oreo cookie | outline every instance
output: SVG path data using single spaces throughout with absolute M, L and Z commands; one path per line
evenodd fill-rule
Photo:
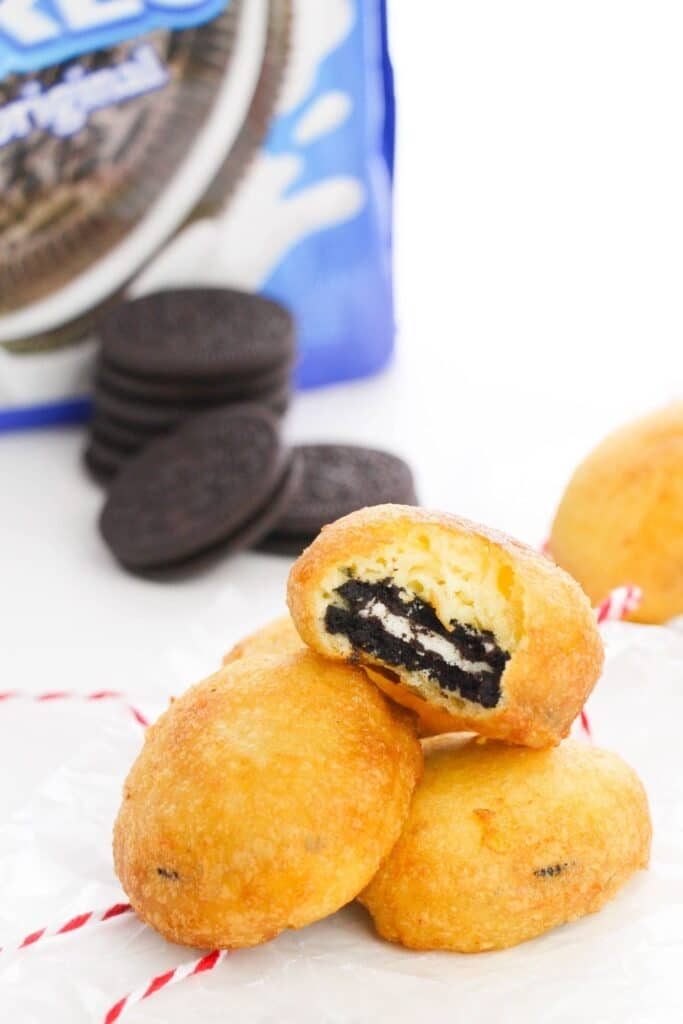
M 301 463 L 281 446 L 278 420 L 263 408 L 251 405 L 225 408 L 197 415 L 169 436 L 154 441 L 126 465 L 112 485 L 100 519 L 100 533 L 118 561 L 131 571 L 144 573 L 191 568 L 209 555 L 239 550 L 257 542 L 271 530 L 297 487 Z
M 175 389 L 180 382 L 200 382 L 205 387 L 218 389 L 227 383 L 234 389 L 236 381 L 245 382 L 271 372 L 288 371 L 294 356 L 294 324 L 291 314 L 280 304 L 256 295 L 230 289 L 194 288 L 157 292 L 117 306 L 101 320 L 98 331 L 103 359 L 106 364 L 133 377 L 149 379 L 158 385 L 167 382 Z
M 130 457 L 130 453 L 100 439 L 92 436 L 83 454 L 84 462 L 91 476 L 100 484 L 108 484 L 119 472 Z
M 272 554 L 285 557 L 298 558 L 314 539 L 314 536 L 302 537 L 283 537 L 276 534 L 270 534 L 268 537 L 258 543 L 257 550 L 263 553 Z
M 114 392 L 100 383 L 95 386 L 94 405 L 95 414 L 92 422 L 100 421 L 103 417 L 108 423 L 114 421 L 128 431 L 145 435 L 148 439 L 173 429 L 192 416 L 213 408 L 222 408 L 229 404 L 257 404 L 269 409 L 280 417 L 285 414 L 292 396 L 289 386 L 283 386 L 279 390 L 265 395 L 242 399 L 233 403 L 220 399 L 211 401 L 205 400 L 200 403 L 186 402 L 156 402 L 143 400 Z
M 413 475 L 407 464 L 398 457 L 382 451 L 337 443 L 300 446 L 295 452 L 301 460 L 302 468 L 300 482 L 281 518 L 271 532 L 258 547 L 262 550 L 277 554 L 298 555 L 312 541 L 323 526 L 361 507 L 386 503 L 417 504 Z
M 102 359 L 97 364 L 95 383 L 102 388 L 128 397 L 156 403 L 182 403 L 199 405 L 208 402 L 238 401 L 267 397 L 273 393 L 280 393 L 290 385 L 290 366 L 246 379 L 224 377 L 214 381 L 205 381 L 184 377 L 175 377 L 161 380 L 136 376 L 122 371 Z
M 90 421 L 89 426 L 90 433 L 93 438 L 100 440 L 106 444 L 118 447 L 129 452 L 134 452 L 164 431 L 152 432 L 120 422 L 98 411 Z

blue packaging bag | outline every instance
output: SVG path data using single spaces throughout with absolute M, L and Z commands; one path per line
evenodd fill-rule
M 41 425 L 84 417 L 96 347 L 96 321 L 102 310 L 124 297 L 181 285 L 236 286 L 278 299 L 294 311 L 299 337 L 298 385 L 309 388 L 373 373 L 386 364 L 393 346 L 394 325 L 391 271 L 391 186 L 394 140 L 394 105 L 384 0 L 34 0 L 0 0 L 0 428 Z

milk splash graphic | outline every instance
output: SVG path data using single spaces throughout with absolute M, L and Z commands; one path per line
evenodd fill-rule
M 363 183 L 350 175 L 330 176 L 289 194 L 306 169 L 305 148 L 318 139 L 337 130 L 353 113 L 353 97 L 337 89 L 318 95 L 300 115 L 291 132 L 292 152 L 279 155 L 261 151 L 222 214 L 193 224 L 171 243 L 137 281 L 133 293 L 139 296 L 162 288 L 196 284 L 212 286 L 230 285 L 252 291 L 258 291 L 292 246 L 311 234 L 352 219 L 361 211 L 366 198 Z M 325 57 L 339 47 L 352 30 L 355 15 L 351 0 L 297 0 L 292 47 L 293 57 L 278 108 L 278 116 L 289 115 L 301 105 L 313 87 L 318 68 Z

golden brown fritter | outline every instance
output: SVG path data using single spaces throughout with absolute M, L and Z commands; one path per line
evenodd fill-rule
M 415 713 L 418 721 L 418 735 L 427 737 L 457 731 L 452 716 L 446 712 L 429 704 L 426 700 L 399 684 L 398 677 L 393 673 L 384 673 L 367 666 L 362 666 L 372 681 L 389 697 Z M 260 629 L 237 643 L 224 657 L 223 665 L 248 655 L 275 655 L 282 652 L 308 649 L 301 639 L 290 616 L 286 615 L 268 623 Z
M 114 830 L 114 867 L 138 916 L 171 941 L 202 948 L 236 948 L 265 942 L 287 928 L 298 928 L 329 915 L 354 898 L 369 881 L 397 839 L 407 815 L 411 794 L 422 769 L 422 756 L 412 716 L 387 702 L 360 669 L 327 661 L 307 650 L 275 657 L 248 657 L 230 664 L 177 699 L 147 734 L 145 744 L 126 781 L 123 802 Z
M 477 952 L 508 947 L 535 937 L 553 927 L 599 910 L 637 869 L 647 866 L 652 833 L 646 795 L 636 774 L 616 754 L 568 741 L 555 748 L 540 751 L 508 746 L 490 740 L 444 737 L 425 741 L 425 775 L 416 789 L 408 820 L 399 842 L 361 897 L 382 937 L 411 948 Z
M 558 509 L 552 529 L 550 544 L 551 556 L 579 581 L 596 605 L 606 598 L 610 590 L 625 584 L 634 584 L 643 589 L 643 604 L 629 617 L 638 622 L 661 623 L 683 613 L 683 404 L 682 400 L 622 428 L 602 442 L 578 467 L 569 483 Z
M 289 615 L 285 615 L 269 622 L 256 631 L 236 643 L 223 658 L 223 666 L 247 656 L 258 655 L 273 655 L 277 656 L 307 649 L 297 632 Z
M 405 506 L 388 505 L 360 510 L 328 526 L 294 564 L 289 578 L 288 602 L 296 628 L 307 645 L 327 657 L 352 661 L 395 674 L 397 681 L 390 693 L 399 702 L 405 690 L 422 698 L 442 716 L 449 714 L 453 730 L 466 730 L 528 746 L 542 747 L 559 742 L 566 734 L 600 674 L 603 657 L 602 644 L 590 604 L 576 582 L 547 558 L 506 536 L 453 516 Z

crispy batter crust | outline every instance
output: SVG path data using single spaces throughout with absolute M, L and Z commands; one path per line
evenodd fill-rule
M 615 754 L 568 741 L 556 748 L 540 751 L 511 747 L 491 741 L 445 737 L 425 742 L 425 774 L 415 793 L 409 818 L 398 844 L 359 900 L 369 909 L 380 936 L 411 948 L 478 952 L 509 947 L 600 909 L 636 870 L 647 866 L 652 835 L 646 794 L 636 774 Z
M 298 928 L 325 917 L 353 899 L 372 877 L 399 837 L 423 763 L 412 717 L 384 699 L 361 670 L 323 660 L 309 650 L 272 657 L 247 657 L 229 665 L 179 698 L 147 733 L 145 746 L 126 780 L 123 803 L 114 830 L 114 861 L 122 885 L 139 916 L 169 940 L 201 948 L 236 948 L 265 942 L 287 928 Z
M 683 404 L 682 400 L 622 428 L 602 442 L 578 467 L 568 485 L 557 512 L 551 533 L 550 548 L 556 561 L 575 576 L 595 603 L 602 601 L 613 588 L 625 584 L 636 584 L 643 589 L 643 602 L 631 616 L 634 621 L 660 623 L 683 613 Z
M 502 604 L 508 604 L 517 624 L 518 641 L 501 679 L 503 699 L 496 708 L 484 708 L 463 699 L 448 704 L 453 730 L 465 730 L 527 746 L 542 747 L 558 743 L 567 733 L 599 676 L 604 654 L 592 607 L 576 582 L 541 554 L 503 534 L 452 515 L 403 506 L 387 505 L 363 509 L 327 526 L 293 566 L 288 583 L 288 603 L 296 628 L 307 645 L 325 656 L 340 659 L 345 656 L 335 649 L 321 616 L 321 594 L 331 569 L 373 557 L 379 551 L 390 552 L 399 544 L 411 544 L 416 532 L 428 542 L 446 549 L 451 542 L 476 553 L 499 570 Z M 400 702 L 408 675 L 396 668 L 400 680 L 393 690 L 383 687 Z M 372 657 L 354 651 L 354 659 L 372 666 Z
M 382 673 L 367 666 L 361 666 L 373 682 L 389 697 L 415 713 L 418 719 L 418 734 L 423 737 L 428 737 L 458 731 L 453 717 L 443 710 L 431 706 L 422 698 L 401 686 L 397 676 L 393 673 Z M 272 621 L 240 641 L 224 656 L 223 664 L 228 664 L 243 657 L 251 655 L 278 655 L 285 652 L 307 649 L 298 633 L 290 616 L 288 615 Z
M 231 648 L 225 655 L 223 659 L 223 665 L 229 664 L 246 656 L 257 655 L 279 656 L 283 654 L 296 652 L 307 649 L 298 634 L 289 615 L 285 615 L 269 622 L 253 633 L 242 639 Z

